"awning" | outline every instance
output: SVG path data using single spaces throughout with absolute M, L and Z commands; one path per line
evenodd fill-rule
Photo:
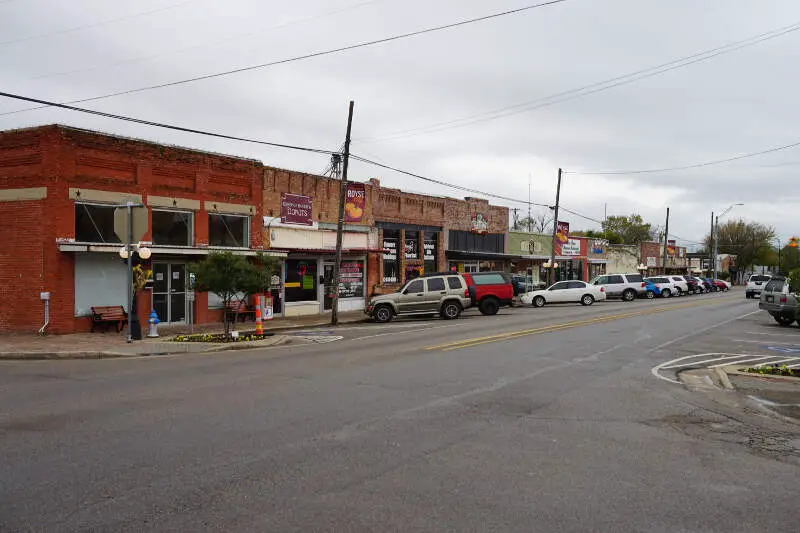
M 203 247 L 176 247 L 153 245 L 146 245 L 150 249 L 153 256 L 164 255 L 176 255 L 203 256 L 218 252 L 229 252 L 235 255 L 250 256 L 255 256 L 259 254 L 274 257 L 286 257 L 286 253 L 282 251 L 270 250 L 262 250 L 239 248 Z M 57 243 L 58 249 L 62 252 L 68 252 L 79 253 L 83 252 L 110 253 L 118 254 L 120 250 L 124 245 L 120 244 L 101 244 L 79 243 Z
M 469 251 L 446 250 L 446 257 L 449 259 L 473 259 L 502 260 L 517 260 L 521 258 L 517 255 L 500 253 Z
M 306 255 L 310 254 L 327 255 L 332 255 L 336 253 L 335 249 L 323 248 L 325 249 L 281 249 L 281 252 L 285 254 L 302 254 Z M 375 249 L 369 248 L 346 248 L 341 250 L 343 254 L 374 253 L 379 253 L 383 254 L 384 250 L 380 248 Z
M 588 263 L 593 264 L 607 264 L 608 260 L 604 259 L 595 259 L 589 258 L 588 261 Z

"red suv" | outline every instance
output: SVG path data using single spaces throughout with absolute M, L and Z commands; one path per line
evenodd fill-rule
M 508 273 L 502 272 L 475 272 L 471 273 L 461 273 L 467 283 L 471 300 L 473 306 L 477 306 L 480 311 L 483 315 L 495 315 L 501 306 L 507 306 L 512 304 L 515 295 L 511 277 Z

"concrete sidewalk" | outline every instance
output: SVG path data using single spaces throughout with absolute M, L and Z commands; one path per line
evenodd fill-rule
M 303 317 L 276 318 L 264 324 L 264 332 L 273 334 L 261 341 L 221 344 L 186 342 L 170 342 L 175 335 L 189 333 L 192 329 L 197 333 L 222 333 L 223 324 L 210 324 L 195 326 L 163 326 L 159 328 L 160 337 L 152 339 L 148 338 L 130 344 L 126 342 L 127 331 L 103 333 L 99 332 L 62 335 L 13 334 L 0 336 L 0 359 L 13 360 L 38 359 L 77 359 L 127 357 L 145 355 L 185 353 L 204 353 L 251 348 L 274 346 L 285 343 L 291 339 L 283 333 L 302 328 L 330 325 L 330 315 L 315 315 Z M 343 324 L 363 321 L 366 317 L 362 311 L 340 313 L 339 322 Z M 255 329 L 254 322 L 232 324 L 232 330 L 251 331 Z

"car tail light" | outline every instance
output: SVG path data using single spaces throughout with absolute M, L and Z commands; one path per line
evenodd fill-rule
M 604 289 L 605 288 L 601 286 L 600 288 L 600 292 L 602 293 L 605 292 Z
M 646 287 L 646 283 L 644 282 L 642 282 L 641 287 L 644 288 Z
M 658 289 L 660 289 L 660 285 L 658 284 L 657 284 L 654 286 Z
M 783 294 L 780 298 L 780 303 L 782 304 L 786 304 L 787 302 L 787 297 L 784 295 Z
M 470 292 L 468 288 L 466 289 L 464 294 L 465 298 L 470 298 Z

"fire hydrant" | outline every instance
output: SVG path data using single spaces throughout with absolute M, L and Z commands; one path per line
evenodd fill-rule
M 149 327 L 148 333 L 147 337 L 150 338 L 155 337 L 159 337 L 157 329 L 157 325 L 161 322 L 160 321 L 155 310 L 153 309 L 150 314 L 148 319 Z

